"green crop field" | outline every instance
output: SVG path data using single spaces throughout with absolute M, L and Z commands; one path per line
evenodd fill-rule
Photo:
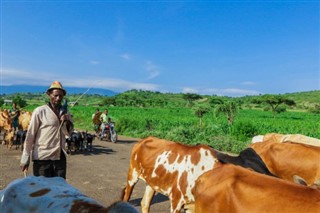
M 283 95 L 284 98 L 290 97 L 297 104 L 288 107 L 280 113 L 275 114 L 271 111 L 266 111 L 268 105 L 254 101 L 254 99 L 262 100 L 260 96 L 254 97 L 233 98 L 212 96 L 212 97 L 207 96 L 201 97 L 199 103 L 206 104 L 215 103 L 216 98 L 219 98 L 226 103 L 230 100 L 236 101 L 238 105 L 238 110 L 234 121 L 232 125 L 228 124 L 227 119 L 223 113 L 217 116 L 214 112 L 218 105 L 209 105 L 210 110 L 203 115 L 202 120 L 202 126 L 200 126 L 199 117 L 196 116 L 193 107 L 187 106 L 190 104 L 183 94 L 164 94 L 156 92 L 132 90 L 113 97 L 109 97 L 84 95 L 76 106 L 69 106 L 69 109 L 73 116 L 75 128 L 79 130 L 84 130 L 93 131 L 93 126 L 91 117 L 98 106 L 102 112 L 105 108 L 109 108 L 109 114 L 116 123 L 116 130 L 118 134 L 132 137 L 143 138 L 149 136 L 153 136 L 187 144 L 195 144 L 200 143 L 210 145 L 219 150 L 237 153 L 244 149 L 250 143 L 253 136 L 272 132 L 286 134 L 303 134 L 311 137 L 320 138 L 320 91 L 315 91 Z M 22 109 L 31 111 L 36 107 L 45 103 L 47 98 L 44 94 L 17 94 L 27 101 L 27 105 Z M 67 96 L 69 101 L 74 101 L 79 99 L 79 95 Z M 17 95 L 6 96 L 7 99 L 16 97 Z
M 119 134 L 134 137 L 142 138 L 150 135 L 175 141 L 191 144 L 201 143 L 210 145 L 217 149 L 232 152 L 239 152 L 249 144 L 253 136 L 260 134 L 264 134 L 274 132 L 286 134 L 302 134 L 313 137 L 320 138 L 320 115 L 303 112 L 286 112 L 273 117 L 272 113 L 259 110 L 240 110 L 233 125 L 229 125 L 223 115 L 217 117 L 212 113 L 206 114 L 203 119 L 203 126 L 200 127 L 198 118 L 194 114 L 192 110 L 188 108 L 179 108 L 175 109 L 161 108 L 112 107 L 109 107 L 109 114 L 116 123 L 116 129 Z M 75 128 L 83 130 L 93 130 L 93 125 L 91 119 L 91 115 L 95 112 L 95 107 L 75 106 L 70 109 L 75 123 Z

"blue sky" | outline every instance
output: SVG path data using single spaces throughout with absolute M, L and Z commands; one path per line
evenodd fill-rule
M 50 85 L 53 80 L 60 80 L 64 86 L 92 88 L 103 88 L 121 92 L 132 89 L 137 89 L 177 93 L 186 92 L 199 94 L 237 96 L 267 94 L 279 94 L 315 90 L 320 90 L 319 47 L 320 1 L 100 1 L 14 1 L 1 0 L 1 85 L 25 84 L 34 85 Z

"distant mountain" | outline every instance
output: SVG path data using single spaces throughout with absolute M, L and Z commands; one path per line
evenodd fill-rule
M 23 85 L 11 85 L 9 86 L 1 86 L 0 89 L 0 94 L 4 94 L 9 95 L 7 94 L 22 93 L 45 93 L 48 88 L 47 86 L 43 86 Z M 98 88 L 90 88 L 87 92 L 88 88 L 72 87 L 65 87 L 67 94 L 81 94 L 86 92 L 86 94 L 95 95 L 109 96 L 113 96 L 117 94 L 119 94 L 111 90 Z

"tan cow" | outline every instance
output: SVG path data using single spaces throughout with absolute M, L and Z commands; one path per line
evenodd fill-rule
M 5 140 L 4 138 L 5 144 L 6 144 L 8 149 L 11 149 L 13 145 L 14 141 L 14 131 L 15 130 L 11 129 L 5 134 Z
M 23 130 L 27 130 L 31 120 L 32 112 L 24 111 L 23 113 L 22 111 L 19 117 L 19 129 Z
M 169 197 L 171 205 L 171 212 L 179 213 L 185 203 L 193 201 L 194 199 L 192 192 L 196 179 L 203 173 L 212 169 L 221 163 L 217 161 L 214 151 L 210 147 L 205 145 L 191 146 L 186 145 L 153 137 L 148 137 L 135 144 L 131 152 L 130 163 L 126 186 L 124 190 L 122 199 L 125 201 L 129 201 L 133 188 L 140 178 L 147 183 L 145 193 L 141 202 L 142 213 L 149 213 L 150 203 L 155 192 L 158 192 Z
M 303 144 L 287 142 L 285 143 L 280 143 L 274 140 L 269 140 L 267 141 L 254 143 L 250 145 L 261 158 L 271 173 L 285 180 L 294 181 L 294 176 L 297 175 L 301 177 L 306 181 L 307 185 L 312 185 L 316 183 L 320 180 L 320 147 L 312 146 Z
M 241 167 L 228 164 L 226 164 L 207 172 L 200 176 L 196 182 L 194 193 L 195 202 L 185 205 L 191 212 L 200 213 L 303 213 L 320 213 L 320 191 L 309 187 L 299 185 L 283 180 L 257 173 Z
M 9 111 L 7 109 L 3 109 L 5 110 L 0 111 L 0 130 L 4 130 L 8 131 L 12 129 L 12 120 L 10 116 Z
M 12 121 L 12 120 L 9 113 L 9 110 L 5 109 L 0 111 L 0 132 L 2 133 L 3 143 L 8 145 L 10 142 L 11 139 L 13 142 L 13 135 L 11 134 L 11 130 L 13 134 Z
M 273 133 L 269 133 L 264 135 L 259 135 L 252 138 L 252 143 L 261 142 L 265 142 L 269 141 L 281 143 L 291 142 L 293 143 L 297 143 L 314 146 L 320 147 L 320 140 L 316 138 L 300 134 L 285 134 Z

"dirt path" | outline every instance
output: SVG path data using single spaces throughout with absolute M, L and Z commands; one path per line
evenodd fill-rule
M 67 177 L 67 182 L 81 191 L 88 196 L 107 206 L 120 198 L 121 192 L 125 185 L 131 149 L 138 139 L 123 137 L 119 136 L 119 140 L 116 144 L 96 139 L 93 143 L 93 152 L 84 151 L 70 155 L 67 159 L 68 164 Z M 0 145 L 0 189 L 5 188 L 9 183 L 18 178 L 22 178 L 23 174 L 20 170 L 19 166 L 21 151 L 13 149 L 9 150 L 4 145 Z M 163 213 L 170 212 L 170 205 L 167 197 L 160 194 L 156 194 L 152 202 L 153 203 L 150 210 L 151 213 Z M 143 181 L 139 181 L 133 191 L 130 202 L 132 204 L 141 212 L 140 204 L 145 188 L 145 184 Z M 32 175 L 32 166 L 30 166 L 29 175 Z

